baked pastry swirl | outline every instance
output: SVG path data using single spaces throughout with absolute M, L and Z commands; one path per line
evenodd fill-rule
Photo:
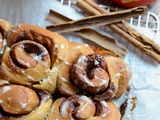
M 60 98 L 55 101 L 52 106 L 48 116 L 48 120 L 54 120 L 58 119 L 59 120 L 112 120 L 120 120 L 120 116 L 121 118 L 120 112 L 118 108 L 115 104 L 111 102 L 107 102 L 103 100 L 99 101 L 94 101 L 90 98 L 84 95 L 74 95 L 68 98 Z
M 43 91 L 34 90 L 30 88 L 24 86 L 18 85 L 9 84 L 7 81 L 0 80 L 0 119 L 3 120 L 29 120 L 27 119 L 34 120 L 44 120 L 46 117 L 48 111 L 52 103 L 52 99 L 50 95 L 47 92 Z
M 76 43 L 71 43 L 71 47 L 69 47 L 70 51 L 72 51 L 72 53 L 69 52 L 65 60 L 60 67 L 59 73 L 58 76 L 58 81 L 57 83 L 59 91 L 63 94 L 68 96 L 76 94 L 88 94 L 92 96 L 95 96 L 95 99 L 103 99 L 107 100 L 111 99 L 115 97 L 117 98 L 121 96 L 126 89 L 131 75 L 129 70 L 123 60 L 115 55 L 115 54 L 109 51 L 104 51 L 100 49 L 95 48 L 95 47 L 84 44 Z
M 0 19 L 0 61 L 1 61 L 3 53 L 4 53 L 5 48 L 7 44 L 6 38 L 8 33 L 12 26 L 11 23 L 8 22 Z
M 1 52 L 0 73 L 0 120 L 45 120 L 43 119 L 53 120 L 59 119 L 60 120 L 80 119 L 93 120 L 120 120 L 120 112 L 116 105 L 109 101 L 113 98 L 117 98 L 121 96 L 127 88 L 131 75 L 130 71 L 124 61 L 111 51 L 106 51 L 87 44 L 75 42 L 71 42 L 58 34 L 36 26 L 25 24 L 21 24 L 11 27 L 11 24 L 5 21 L 0 21 L 0 50 L 5 52 Z
M 27 85 L 32 86 L 39 89 L 45 90 L 52 94 L 55 91 L 56 87 L 56 80 L 58 72 L 58 68 L 64 58 L 65 58 L 66 46 L 64 46 L 68 44 L 68 41 L 64 38 L 57 34 L 35 26 L 29 25 L 19 24 L 21 25 L 14 26 L 9 32 L 7 38 L 8 45 L 3 56 L 3 60 L 1 66 L 1 78 L 9 81 L 12 83 Z

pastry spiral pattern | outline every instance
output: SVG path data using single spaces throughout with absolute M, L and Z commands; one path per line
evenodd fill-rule
M 112 120 L 120 120 L 121 114 L 120 116 L 120 112 L 118 108 L 115 104 L 111 102 L 107 102 L 103 100 L 99 101 L 93 101 L 91 98 L 84 95 L 74 95 L 67 98 L 60 98 L 55 101 L 52 106 L 48 116 L 48 120 L 57 120 L 55 119 L 62 120 Z
M 95 48 L 95 47 L 84 44 L 75 43 L 71 43 L 71 47 L 69 47 L 70 51 L 72 51 L 72 53 L 69 52 L 65 60 L 60 67 L 59 73 L 58 76 L 58 81 L 57 83 L 59 91 L 63 94 L 68 96 L 76 94 L 85 94 L 90 95 L 95 97 L 95 99 L 102 99 L 109 100 L 115 97 L 117 98 L 121 96 L 126 89 L 131 75 L 129 70 L 123 60 L 115 55 L 115 54 L 109 51 L 104 51 L 100 49 Z
M 0 119 L 3 120 L 26 120 L 30 119 L 35 120 L 33 119 L 40 120 L 44 120 L 46 117 L 48 111 L 52 103 L 52 100 L 51 95 L 44 91 L 40 91 L 34 90 L 30 88 L 24 86 L 18 85 L 9 84 L 7 81 L 0 80 L 0 108 L 1 106 Z
M 52 94 L 55 91 L 56 87 L 56 80 L 58 72 L 58 68 L 62 61 L 65 56 L 66 47 L 65 44 L 67 45 L 68 41 L 59 35 L 55 33 L 52 33 L 44 29 L 35 26 L 29 25 L 21 24 L 13 27 L 9 32 L 7 38 L 8 45 L 3 56 L 3 60 L 1 66 L 1 78 L 9 81 L 12 83 L 27 85 L 32 86 L 39 89 L 45 90 Z
M 8 22 L 3 20 L 0 20 L 0 61 L 1 63 L 2 56 L 5 50 L 5 48 L 7 44 L 6 38 L 8 33 L 12 26 L 11 23 Z
M 112 102 L 110 102 L 112 98 L 118 98 L 123 94 L 127 87 L 131 76 L 131 74 L 127 66 L 123 60 L 111 51 L 107 51 L 87 44 L 75 42 L 71 42 L 58 34 L 36 26 L 25 24 L 21 24 L 13 26 L 6 21 L 0 20 L 0 119 L 5 120 L 45 120 L 43 119 L 52 120 L 92 120 L 120 120 L 121 115 L 117 106 Z

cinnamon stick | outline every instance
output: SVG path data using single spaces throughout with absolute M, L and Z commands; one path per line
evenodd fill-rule
M 155 42 L 146 36 L 140 33 L 128 25 L 123 22 L 118 22 L 120 23 L 116 23 L 108 25 L 108 26 L 111 30 L 115 32 L 127 40 L 132 44 L 138 49 L 142 51 L 142 52 L 156 60 L 156 61 L 160 63 L 160 45 Z M 77 0 L 77 6 L 84 10 L 86 12 L 92 15 L 108 14 L 109 12 L 105 9 L 101 7 L 96 3 L 91 0 Z M 97 9 L 97 14 L 95 14 L 87 11 L 86 9 L 87 9 L 86 5 L 92 7 L 92 10 L 93 8 L 95 12 Z M 82 3 L 84 3 L 82 4 L 86 6 L 81 7 Z
M 146 11 L 146 7 L 137 7 L 135 8 L 129 9 L 117 12 L 113 12 L 108 14 L 104 14 L 93 16 L 87 17 L 79 20 L 71 21 L 60 24 L 56 24 L 49 26 L 47 26 L 47 29 L 53 31 L 53 32 L 62 33 L 70 32 L 84 29 L 89 28 L 94 26 L 98 26 L 114 23 L 124 20 L 129 19 L 129 18 L 138 16 L 142 14 Z
M 87 28 L 89 29 L 78 30 L 80 31 L 75 31 L 76 34 L 82 37 L 95 43 L 99 45 L 105 49 L 106 49 L 113 52 L 119 56 L 120 57 L 124 57 L 126 54 L 126 50 L 118 45 L 117 43 L 116 45 L 115 39 L 108 36 L 102 34 L 92 29 L 91 29 Z M 48 13 L 47 19 L 53 22 L 58 23 L 63 23 L 69 21 L 71 21 L 71 19 L 66 17 L 67 16 L 63 16 L 63 15 L 56 12 L 52 10 L 50 10 L 49 15 Z

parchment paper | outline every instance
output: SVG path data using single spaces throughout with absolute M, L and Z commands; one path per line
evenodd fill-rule
M 159 102 L 160 98 L 160 65 L 156 61 L 149 57 L 145 55 L 125 40 L 121 38 L 121 37 L 104 27 L 99 27 L 94 29 L 97 29 L 104 34 L 107 34 L 116 38 L 118 43 L 122 46 L 127 49 L 128 53 L 124 59 L 132 73 L 132 78 L 130 82 L 130 88 L 131 88 L 129 93 L 125 93 L 118 101 L 123 101 L 127 98 L 128 98 L 128 105 L 125 116 L 124 115 L 123 120 L 160 120 L 159 116 L 160 114 L 160 106 Z M 36 25 L 44 28 L 47 25 L 51 24 L 51 22 L 45 20 L 46 17 L 49 11 L 49 9 L 52 9 L 69 17 L 70 18 L 74 19 L 78 19 L 84 17 L 84 14 L 80 13 L 79 13 L 74 9 L 63 5 L 63 6 L 56 0 L 4 0 L 0 0 L 0 19 L 4 19 L 14 24 L 25 23 Z M 84 42 L 91 44 L 94 44 L 86 40 L 79 37 L 72 33 L 70 34 L 65 34 L 64 36 L 71 41 Z M 149 30 L 147 29 L 139 28 L 139 31 L 152 38 L 157 42 L 160 43 L 160 34 L 156 35 L 158 36 L 153 37 L 153 33 Z M 116 101 L 117 105 L 120 105 L 119 102 Z

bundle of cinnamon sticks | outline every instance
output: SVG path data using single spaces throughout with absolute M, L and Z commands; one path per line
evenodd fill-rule
M 89 26 L 90 27 L 94 25 L 100 24 L 101 25 L 107 24 L 108 27 L 113 31 L 121 36 L 127 40 L 137 48 L 147 55 L 153 58 L 160 63 L 160 45 L 159 45 L 155 42 L 149 38 L 142 34 L 137 31 L 124 22 L 122 22 L 122 19 L 127 19 L 133 16 L 137 16 L 142 14 L 146 11 L 146 7 L 142 7 L 130 9 L 128 9 L 128 11 L 122 12 L 124 11 L 113 13 L 108 12 L 107 10 L 99 6 L 98 4 L 91 0 L 77 0 L 77 1 L 76 5 L 84 11 L 89 14 L 94 16 L 88 18 L 84 18 L 83 20 L 75 21 L 71 21 L 67 23 L 64 23 L 60 25 L 55 25 L 47 26 L 47 30 L 48 29 L 52 30 L 56 28 L 53 27 L 68 25 L 72 27 L 73 27 L 72 24 L 77 25 L 79 21 L 82 22 L 85 19 L 89 20 L 93 18 L 94 18 L 94 20 L 89 22 L 89 23 L 85 21 L 82 23 L 86 23 L 85 24 L 84 26 L 88 24 Z M 99 17 L 106 16 L 108 16 L 107 15 L 113 19 L 116 19 L 112 21 L 110 18 L 108 23 L 108 20 L 107 22 L 103 20 L 108 18 L 99 19 Z M 87 28 L 85 27 L 81 29 L 80 28 L 71 30 L 69 29 L 66 30 L 73 31 L 77 31 L 82 30 Z M 96 21 L 95 21 L 95 16 L 97 21 L 98 18 L 98 22 Z M 127 13 L 129 10 L 129 14 L 127 14 Z M 103 22 L 103 24 L 100 23 Z M 62 28 L 64 28 L 63 26 Z M 56 31 L 55 29 L 54 31 Z M 96 23 L 93 23 L 94 22 Z M 68 29 L 68 26 L 67 27 Z M 61 27 L 60 28 L 61 30 Z

